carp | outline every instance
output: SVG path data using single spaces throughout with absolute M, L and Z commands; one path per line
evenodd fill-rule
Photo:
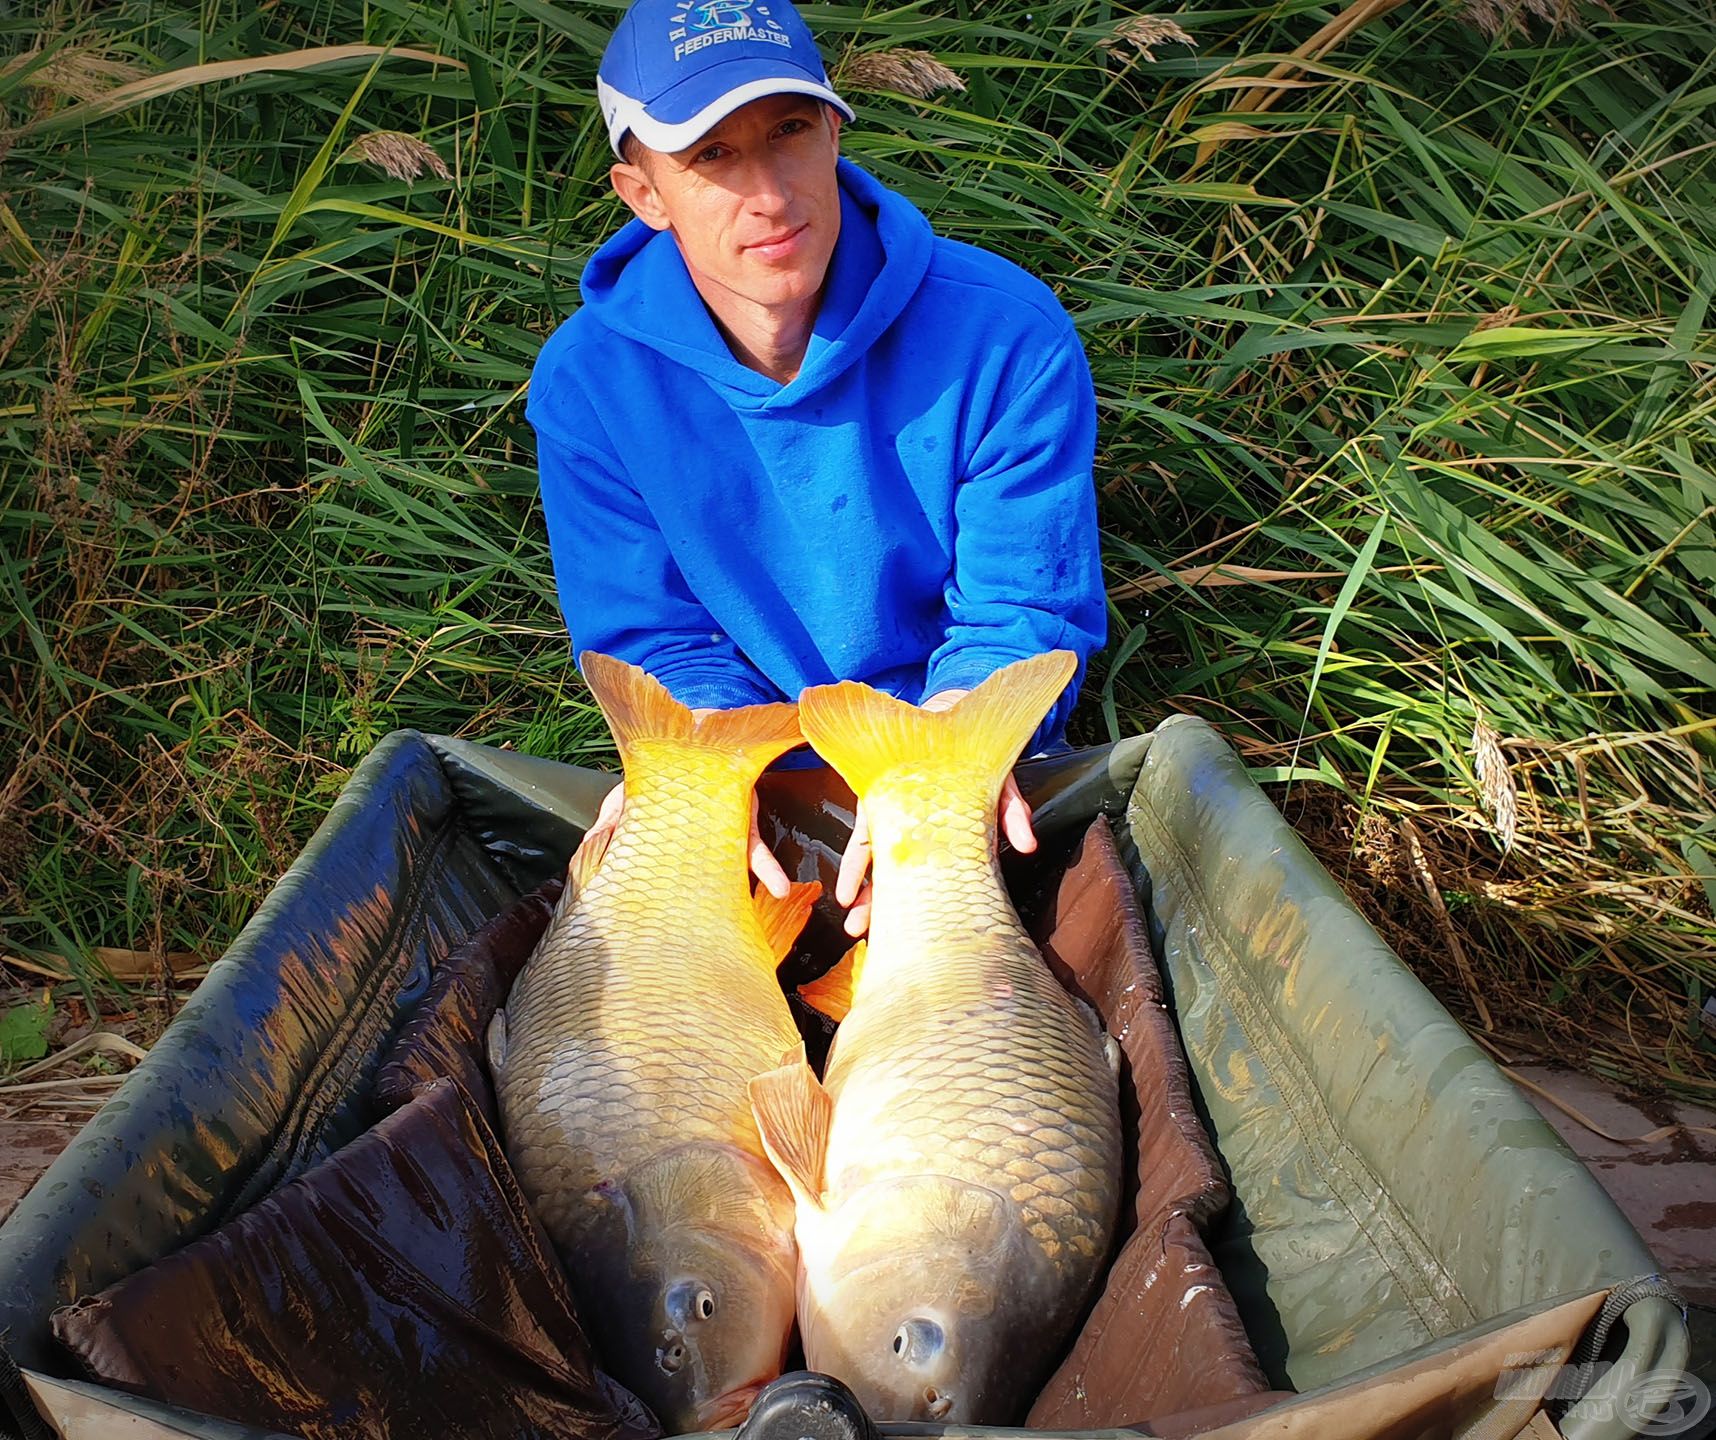
M 554 916 L 490 1031 L 490 1055 L 506 1146 L 521 1187 L 565 1262 L 580 1314 L 606 1369 L 653 1409 L 668 1433 L 725 1428 L 742 1420 L 758 1388 L 780 1374 L 793 1327 L 796 1262 L 791 1194 L 764 1154 L 747 1095 L 747 1082 L 803 1048 L 775 970 L 809 913 L 819 887 L 798 885 L 784 902 L 750 888 L 747 855 L 755 781 L 772 759 L 801 742 L 792 704 L 768 704 L 695 716 L 642 670 L 591 652 L 580 667 L 613 732 L 624 768 L 627 802 L 604 850 L 581 847 Z
M 852 787 L 870 818 L 874 900 L 869 933 L 830 976 L 800 992 L 840 1021 L 822 1084 L 803 1063 L 788 1063 L 750 1085 L 762 1141 L 794 1192 L 800 1264 L 798 1312 L 807 1366 L 845 1380 L 875 1420 L 1015 1425 L 1046 1378 L 1107 1266 L 1120 1197 L 1122 1148 L 1114 1051 L 1093 1015 L 1058 984 L 1020 922 L 1000 879 L 996 826 L 997 798 L 1019 752 L 1076 669 L 1073 655 L 1057 651 L 1007 666 L 942 713 L 926 712 L 853 682 L 809 689 L 798 700 L 804 735 Z

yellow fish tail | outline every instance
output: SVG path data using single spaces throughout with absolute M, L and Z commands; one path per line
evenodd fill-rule
M 698 719 L 657 680 L 639 668 L 592 650 L 581 655 L 578 666 L 609 724 L 623 763 L 630 769 L 638 748 L 651 742 L 669 742 L 741 757 L 754 778 L 774 759 L 802 741 L 794 705 L 783 703 L 758 705 L 714 712 Z
M 1077 670 L 1077 658 L 1071 651 L 1055 651 L 1009 664 L 943 712 L 924 711 L 854 681 L 808 689 L 799 698 L 799 722 L 806 738 L 862 798 L 888 773 L 903 766 L 961 771 L 999 789 L 1022 749 Z

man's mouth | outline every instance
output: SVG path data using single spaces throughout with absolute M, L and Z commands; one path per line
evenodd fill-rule
M 798 246 L 808 228 L 808 221 L 794 228 L 775 234 L 745 247 L 748 253 L 767 260 L 777 260 L 790 255 Z

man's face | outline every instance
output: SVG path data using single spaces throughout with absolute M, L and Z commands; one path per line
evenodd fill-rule
M 782 95 L 761 98 L 738 109 L 683 152 L 645 152 L 640 164 L 618 163 L 610 173 L 615 189 L 639 218 L 656 230 L 670 230 L 701 293 L 708 297 L 712 287 L 754 304 L 771 307 L 814 299 L 822 285 L 838 234 L 840 209 L 836 169 L 840 117 L 818 100 L 806 96 Z

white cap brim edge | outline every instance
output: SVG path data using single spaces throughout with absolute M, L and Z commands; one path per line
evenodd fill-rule
M 695 142 L 733 111 L 755 99 L 778 94 L 801 94 L 818 98 L 834 106 L 848 121 L 856 119 L 853 110 L 830 86 L 806 79 L 783 77 L 762 78 L 732 88 L 685 121 L 671 124 L 654 120 L 647 113 L 643 103 L 623 94 L 601 79 L 597 80 L 598 100 L 607 124 L 611 148 L 621 159 L 620 139 L 629 130 L 649 149 L 666 152 L 680 151 Z

